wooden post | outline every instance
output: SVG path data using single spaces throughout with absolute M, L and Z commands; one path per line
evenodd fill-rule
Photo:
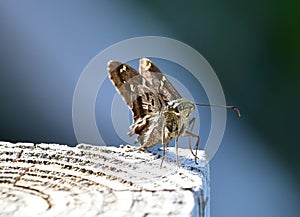
M 131 146 L 114 147 L 80 144 L 75 147 L 71 147 L 55 144 L 41 144 L 0 142 L 0 216 L 41 216 L 45 217 L 60 216 L 68 216 L 72 217 L 83 216 L 179 216 L 194 216 L 209 217 L 209 168 L 203 151 L 199 151 L 199 165 L 194 164 L 194 159 L 186 156 L 180 157 L 181 163 L 180 169 L 175 163 L 174 149 L 169 148 L 162 168 L 160 168 L 161 158 L 161 151 L 143 152 L 134 151 Z

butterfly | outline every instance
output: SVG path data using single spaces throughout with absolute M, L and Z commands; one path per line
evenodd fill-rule
M 109 61 L 107 67 L 109 77 L 127 105 L 132 112 L 132 124 L 128 133 L 129 136 L 138 135 L 136 139 L 141 145 L 138 149 L 141 150 L 152 147 L 161 142 L 163 146 L 163 153 L 161 167 L 164 160 L 166 148 L 173 139 L 175 140 L 176 160 L 177 165 L 179 166 L 178 159 L 178 140 L 180 136 L 188 136 L 188 142 L 190 151 L 195 158 L 195 163 L 197 163 L 197 152 L 200 140 L 198 135 L 194 134 L 192 131 L 194 127 L 195 119 L 190 117 L 195 108 L 196 104 L 189 100 L 182 97 L 167 78 L 155 64 L 150 60 L 146 58 L 141 58 L 139 62 L 139 72 L 128 65 L 114 60 Z M 191 146 L 191 138 L 195 138 L 196 142 L 195 146 L 196 152 L 194 153 Z M 229 108 L 231 106 L 224 106 Z M 206 104 L 201 104 L 205 106 Z

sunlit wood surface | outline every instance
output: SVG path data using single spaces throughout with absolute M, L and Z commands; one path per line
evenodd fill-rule
M 43 144 L 21 143 L 14 144 L 6 142 L 0 142 L 0 216 L 7 216 L 11 217 L 18 216 L 68 216 L 72 217 L 83 216 L 183 216 L 209 216 L 209 172 L 203 151 L 199 151 L 199 165 L 194 164 L 194 159 L 186 156 L 180 158 L 180 169 L 175 163 L 174 149 L 170 148 L 167 152 L 167 156 L 161 169 L 161 152 L 142 152 L 132 151 L 133 147 L 126 146 L 121 148 L 102 146 L 96 146 L 80 144 L 76 147 L 71 147 L 55 144 Z

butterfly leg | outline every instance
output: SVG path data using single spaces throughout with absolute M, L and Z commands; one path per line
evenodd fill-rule
M 189 131 L 188 129 L 185 133 L 188 137 L 188 142 L 189 148 L 192 154 L 195 158 L 195 162 L 197 165 L 197 154 L 200 138 L 199 136 L 191 132 L 192 131 L 193 131 L 195 123 L 195 117 L 193 118 L 189 121 Z M 196 147 L 196 153 L 194 153 L 192 148 L 191 145 L 191 137 L 197 138 Z
M 162 135 L 161 133 L 162 138 L 161 138 L 163 149 L 162 159 L 161 163 L 160 168 L 162 168 L 162 165 L 165 157 L 166 147 L 168 144 L 166 144 L 166 143 L 165 139 L 166 141 L 165 134 L 165 126 L 163 126 L 162 129 Z
M 197 154 L 197 152 L 199 144 L 200 138 L 199 136 L 189 131 L 186 131 L 186 134 L 189 138 L 189 147 L 193 156 L 195 157 L 195 164 L 199 164 L 197 162 L 197 157 L 198 159 Z M 192 137 L 197 138 L 196 145 L 196 154 L 194 154 L 192 150 L 190 137 Z
M 176 154 L 176 163 L 179 168 L 180 166 L 179 167 L 178 154 L 178 136 L 176 136 L 175 140 Z
M 186 133 L 186 134 L 188 137 L 188 141 L 190 150 L 192 154 L 195 158 L 195 162 L 196 162 L 197 154 L 200 138 L 198 135 L 196 135 L 190 131 L 193 131 L 195 126 L 195 122 L 196 118 L 192 118 L 189 122 L 189 128 L 190 128 Z M 197 137 L 196 149 L 196 153 L 195 155 L 191 146 L 191 136 L 193 137 Z M 191 135 L 192 133 L 193 135 L 193 136 Z

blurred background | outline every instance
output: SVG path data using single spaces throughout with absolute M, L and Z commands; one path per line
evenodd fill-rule
M 227 127 L 222 145 L 211 163 L 211 216 L 233 217 L 267 216 L 278 217 L 299 216 L 300 210 L 300 156 L 299 136 L 300 86 L 300 24 L 299 3 L 291 0 L 283 1 L 262 1 L 254 0 L 250 2 L 230 0 L 226 1 L 131 1 L 32 1 L 1 0 L 0 5 L 0 27 L 1 31 L 0 44 L 0 140 L 15 142 L 42 142 L 66 144 L 73 146 L 77 143 L 72 124 L 72 99 L 76 84 L 84 68 L 91 59 L 105 48 L 119 41 L 133 37 L 152 35 L 174 38 L 187 44 L 194 48 L 206 58 L 218 76 L 226 96 L 228 104 L 238 105 L 242 112 L 242 119 L 237 119 L 235 114 L 229 113 Z M 110 91 L 114 91 L 114 87 L 110 86 Z

